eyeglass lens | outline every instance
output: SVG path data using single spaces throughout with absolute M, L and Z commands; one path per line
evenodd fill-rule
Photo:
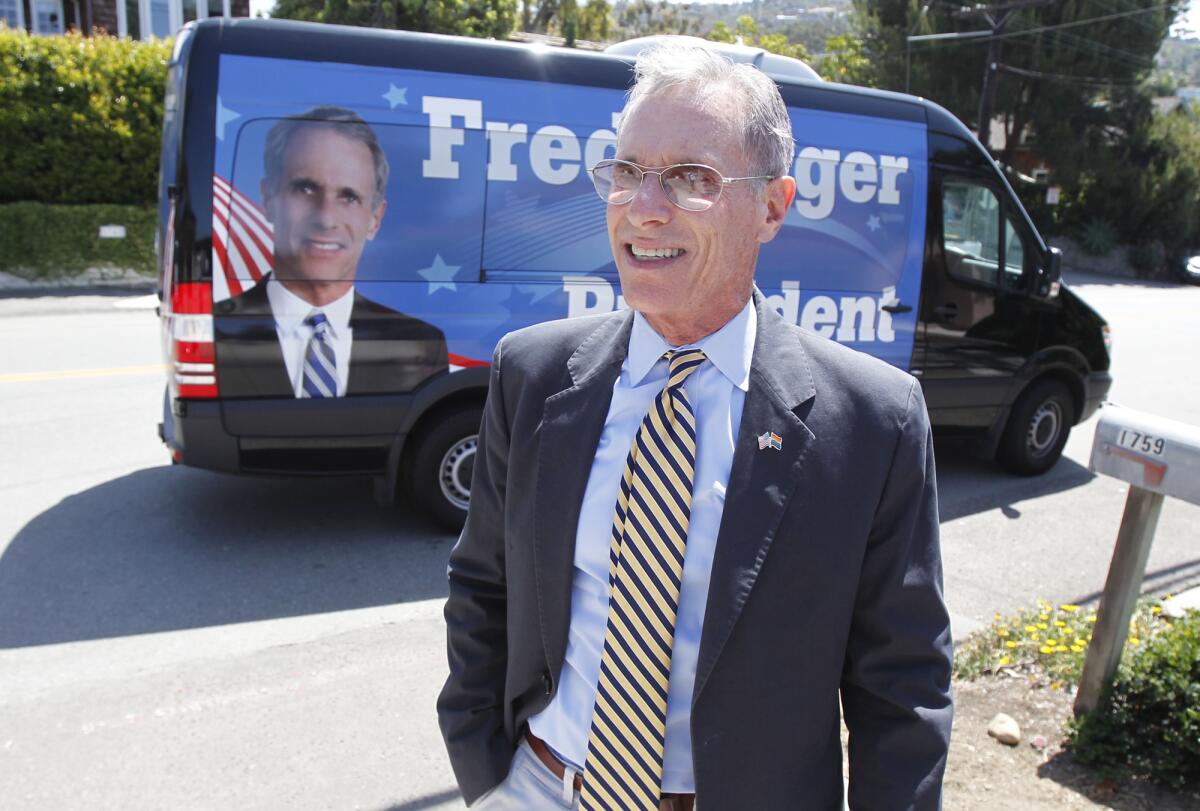
M 679 165 L 670 167 L 660 172 L 645 172 L 634 164 L 622 161 L 613 161 L 597 165 L 591 174 L 599 196 L 609 204 L 622 205 L 630 202 L 636 194 L 645 176 L 651 174 L 656 175 L 666 196 L 670 202 L 686 210 L 701 211 L 710 208 L 720 196 L 723 186 L 721 175 L 709 167 L 698 165 Z

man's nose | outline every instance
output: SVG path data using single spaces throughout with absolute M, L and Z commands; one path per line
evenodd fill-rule
M 321 194 L 314 197 L 312 208 L 310 212 L 310 219 L 314 225 L 323 229 L 333 228 L 336 221 L 334 210 L 336 200 L 332 196 Z
M 658 174 L 645 174 L 638 189 L 633 198 L 627 205 L 627 217 L 633 225 L 642 225 L 656 222 L 661 223 L 669 221 L 673 213 L 674 207 L 665 194 Z

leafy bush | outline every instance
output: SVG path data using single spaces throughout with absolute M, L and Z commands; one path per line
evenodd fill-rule
M 43 279 L 79 273 L 89 268 L 102 267 L 126 268 L 150 275 L 155 273 L 154 238 L 157 221 L 156 210 L 152 207 L 120 205 L 93 205 L 71 206 L 24 202 L 0 205 L 0 269 L 28 279 Z M 126 237 L 122 239 L 102 239 L 98 237 L 100 225 L 118 224 L 126 226 Z
M 84 37 L 75 32 L 55 37 L 30 36 L 23 31 L 0 27 L 0 141 L 5 147 L 5 160 L 0 161 L 0 203 L 26 200 L 53 203 L 147 203 L 155 200 L 164 93 L 171 44 L 168 40 L 145 43 L 105 36 Z
M 1118 235 L 1113 227 L 1106 219 L 1094 218 L 1087 221 L 1079 231 L 1078 236 L 1078 241 L 1082 249 L 1090 255 L 1101 257 L 1107 256 L 1117 247 Z
M 1167 623 L 1123 666 L 1113 684 L 1103 692 L 1096 710 L 1073 723 L 1068 736 L 1077 761 L 1110 774 L 1146 776 L 1171 786 L 1200 785 L 1200 612 L 1190 611 L 1184 619 Z

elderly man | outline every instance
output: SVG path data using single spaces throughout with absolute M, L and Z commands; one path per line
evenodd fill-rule
M 703 49 L 668 46 L 643 54 L 620 126 L 616 158 L 596 165 L 592 179 L 607 205 L 608 232 L 629 311 L 545 324 L 510 334 L 496 348 L 467 525 L 450 558 L 447 614 L 450 675 L 437 704 L 442 729 L 461 791 L 474 808 L 496 809 L 840 809 L 844 800 L 840 719 L 850 728 L 849 803 L 855 809 L 938 808 L 951 722 L 949 621 L 942 600 L 933 453 L 924 403 L 916 380 L 898 370 L 784 322 L 753 287 L 757 250 L 778 233 L 795 193 L 788 171 L 794 148 L 786 107 L 770 79 Z
M 445 336 L 437 327 L 370 300 L 354 289 L 359 262 L 367 242 L 375 238 L 387 207 L 385 194 L 389 173 L 388 162 L 372 128 L 351 110 L 325 105 L 277 122 L 268 133 L 264 150 L 263 209 L 273 228 L 274 269 L 262 282 L 239 296 L 217 304 L 216 315 L 236 317 L 218 320 L 220 390 L 223 396 L 293 396 L 299 398 L 339 397 L 349 394 L 400 393 L 411 391 L 429 376 L 449 369 Z

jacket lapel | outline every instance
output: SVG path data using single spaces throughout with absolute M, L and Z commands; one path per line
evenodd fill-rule
M 534 512 L 534 560 L 542 633 L 551 673 L 558 674 L 564 659 L 570 615 L 570 594 L 576 534 L 582 500 L 613 393 L 613 387 L 627 353 L 633 312 L 624 311 L 606 320 L 579 346 L 567 363 L 572 385 L 546 398 L 539 442 Z
M 758 323 L 750 379 L 729 478 L 723 514 L 715 550 L 693 694 L 693 704 L 697 700 L 752 589 L 797 482 L 804 458 L 815 437 L 796 413 L 796 408 L 816 395 L 810 364 L 793 327 L 785 323 L 755 290 Z M 758 437 L 767 431 L 781 437 L 781 447 L 760 449 Z

